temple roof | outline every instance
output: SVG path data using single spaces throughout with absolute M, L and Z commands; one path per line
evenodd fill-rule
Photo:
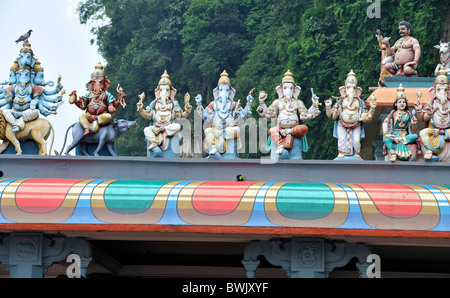
M 446 179 L 450 165 L 441 163 L 409 162 L 395 164 L 377 161 L 346 162 L 342 161 L 315 161 L 279 162 L 272 164 L 262 164 L 260 160 L 209 161 L 204 159 L 156 160 L 147 158 L 0 156 L 3 174 L 0 184 L 0 230 L 25 230 L 76 231 L 81 234 L 96 232 L 163 232 L 257 235 L 270 238 L 276 235 L 319 235 L 331 237 L 353 236 L 358 237 L 387 237 L 433 239 L 450 237 L 450 185 Z M 246 181 L 235 181 L 236 174 L 244 175 Z

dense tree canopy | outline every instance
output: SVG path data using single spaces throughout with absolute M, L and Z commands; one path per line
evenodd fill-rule
M 338 94 L 338 89 L 352 68 L 355 72 L 366 97 L 369 93 L 368 88 L 377 85 L 380 68 L 380 54 L 378 44 L 374 36 L 377 29 L 394 40 L 398 38 L 398 22 L 405 18 L 414 25 L 414 36 L 421 42 L 422 56 L 418 70 L 421 76 L 432 76 L 438 57 L 433 47 L 441 39 L 441 31 L 449 5 L 447 1 L 427 0 L 380 0 L 381 17 L 369 18 L 366 11 L 371 3 L 364 0 L 301 0 L 295 1 L 273 0 L 84 0 L 79 7 L 80 22 L 92 26 L 99 50 L 108 63 L 105 71 L 114 85 L 120 83 L 127 94 L 128 108 L 118 110 L 118 117 L 138 120 L 139 126 L 116 143 L 120 155 L 147 155 L 142 130 L 148 124 L 133 108 L 138 100 L 138 95 L 145 91 L 148 98 L 153 97 L 153 92 L 164 70 L 168 71 L 175 87 L 179 91 L 178 100 L 188 91 L 191 95 L 202 94 L 205 105 L 210 100 L 220 74 L 224 69 L 229 73 L 238 98 L 245 99 L 250 89 L 265 90 L 269 95 L 268 103 L 276 97 L 275 88 L 288 68 L 294 73 L 297 84 L 302 87 L 301 99 L 310 107 L 312 87 L 322 101 Z M 332 122 L 323 114 L 309 123 L 308 141 L 311 149 L 306 156 L 310 159 L 331 159 L 336 155 L 336 140 L 332 138 Z M 255 100 L 252 107 L 254 112 L 259 102 Z M 190 104 L 195 105 L 192 95 Z

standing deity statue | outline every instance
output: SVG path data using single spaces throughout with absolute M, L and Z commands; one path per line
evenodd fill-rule
M 260 105 L 257 110 L 260 116 L 269 119 L 277 119 L 277 126 L 270 128 L 269 131 L 270 138 L 269 143 L 273 142 L 276 146 L 275 153 L 280 156 L 291 159 L 296 158 L 301 159 L 301 153 L 296 155 L 291 155 L 295 139 L 302 139 L 301 148 L 303 152 L 307 152 L 306 134 L 308 130 L 307 126 L 300 123 L 316 118 L 320 114 L 319 105 L 319 98 L 313 94 L 312 105 L 308 110 L 303 101 L 299 100 L 298 97 L 301 91 L 301 87 L 296 84 L 292 73 L 288 70 L 284 75 L 282 82 L 276 89 L 279 96 L 268 108 L 265 103 L 267 95 L 264 91 L 260 95 Z
M 420 138 L 425 150 L 424 159 L 427 161 L 450 161 L 450 144 L 447 142 L 450 141 L 450 96 L 449 79 L 445 70 L 442 66 L 433 85 L 429 90 L 430 100 L 426 107 L 423 107 L 420 101 L 416 101 L 414 105 L 419 119 L 427 124 L 425 129 L 420 131 Z
M 171 138 L 175 136 L 181 131 L 182 126 L 174 121 L 177 119 L 187 118 L 190 114 L 192 107 L 189 103 L 190 99 L 190 95 L 188 93 L 185 95 L 184 102 L 185 111 L 182 110 L 179 104 L 175 99 L 177 91 L 173 86 L 167 71 L 165 71 L 161 78 L 155 91 L 155 98 L 145 110 L 143 108 L 143 101 L 145 98 L 145 93 L 139 95 L 140 100 L 137 104 L 137 109 L 141 116 L 151 121 L 151 125 L 144 129 L 144 134 L 149 144 L 147 149 L 156 157 L 163 157 L 165 151 L 169 150 L 169 143 Z
M 247 97 L 247 103 L 244 109 L 241 107 L 239 102 L 234 101 L 236 91 L 232 86 L 227 72 L 223 71 L 219 80 L 218 85 L 213 91 L 214 100 L 205 108 L 201 107 L 202 97 L 199 95 L 196 96 L 197 111 L 203 120 L 211 121 L 211 126 L 205 129 L 205 134 L 204 147 L 208 154 L 208 158 L 223 158 L 229 147 L 233 145 L 231 142 L 236 140 L 235 150 L 241 148 L 240 129 L 236 119 L 247 119 L 251 114 L 251 105 L 253 98 L 250 93 Z M 236 152 L 233 152 L 232 157 L 236 158 Z
M 408 110 L 408 100 L 404 91 L 402 84 L 400 84 L 393 106 L 392 110 L 383 122 L 382 127 L 385 145 L 390 161 L 394 162 L 398 160 L 407 161 L 411 159 L 412 153 L 410 147 L 407 145 L 414 144 L 418 138 L 417 131 L 417 125 L 418 119 Z
M 388 37 L 384 38 L 381 43 L 386 47 L 386 54 L 388 59 L 390 58 L 389 62 L 385 64 L 385 67 L 388 72 L 393 75 L 403 75 L 408 76 L 417 75 L 417 68 L 421 53 L 421 49 L 419 41 L 413 37 L 413 27 L 408 21 L 401 21 L 399 24 L 399 32 L 401 39 L 397 40 L 393 47 L 390 47 L 389 42 L 390 38 Z
M 360 97 L 362 90 L 358 85 L 355 73 L 351 70 L 345 82 L 345 86 L 341 86 L 339 89 L 341 97 L 332 97 L 338 100 L 332 108 L 332 99 L 325 100 L 326 114 L 328 118 L 335 121 L 333 136 L 338 139 L 338 148 L 339 154 L 336 158 L 353 157 L 360 159 L 361 141 L 365 136 L 363 123 L 371 121 L 375 112 L 376 104 L 375 97 L 371 95 L 369 111 L 367 112 L 365 102 Z
M 118 100 L 115 99 L 112 94 L 108 92 L 111 83 L 108 79 L 104 71 L 104 68 L 100 62 L 95 67 L 94 71 L 91 75 L 91 79 L 88 84 L 89 89 L 85 95 L 78 98 L 76 91 L 73 91 L 70 95 L 69 104 L 75 104 L 79 109 L 86 111 L 78 117 L 80 123 L 84 130 L 84 135 L 95 134 L 101 126 L 105 126 L 111 123 L 118 108 L 126 106 L 125 102 L 126 96 L 122 89 L 118 90 Z

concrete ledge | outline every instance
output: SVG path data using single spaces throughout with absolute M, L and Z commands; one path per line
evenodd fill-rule
M 412 162 L 360 161 L 308 160 L 297 161 L 281 160 L 273 164 L 262 164 L 260 159 L 217 160 L 203 159 L 154 159 L 143 157 L 90 157 L 68 156 L 34 156 L 0 155 L 0 178 L 65 178 L 98 179 L 147 180 L 186 180 L 231 181 L 236 180 L 237 175 L 244 175 L 246 181 L 276 181 L 299 182 L 336 183 L 386 183 L 409 184 L 445 185 L 450 184 L 448 178 L 450 163 Z

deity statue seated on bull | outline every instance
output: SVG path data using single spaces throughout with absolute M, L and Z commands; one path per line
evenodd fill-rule
M 3 141 L 0 147 L 0 153 L 33 154 L 45 155 L 50 154 L 53 144 L 53 139 L 48 153 L 46 141 L 52 132 L 54 137 L 54 131 L 50 122 L 38 117 L 41 115 L 48 116 L 52 114 L 56 114 L 57 108 L 63 103 L 62 98 L 65 93 L 61 84 L 61 76 L 58 77 L 57 83 L 54 89 L 46 89 L 47 86 L 54 87 L 54 81 L 46 82 L 44 79 L 44 69 L 39 61 L 35 56 L 28 39 L 24 42 L 18 58 L 14 62 L 12 68 L 11 66 L 9 79 L 1 83 L 0 96 L 0 105 L 3 109 L 0 112 L 0 139 Z M 2 85 L 9 85 L 5 90 Z M 12 143 L 14 150 L 10 145 Z
M 419 120 L 425 122 L 425 127 L 419 134 L 422 145 L 423 157 L 425 161 L 435 161 L 450 162 L 450 87 L 449 80 L 447 73 L 443 67 L 441 67 L 433 85 L 429 90 L 430 100 L 424 108 L 420 101 L 415 101 L 415 107 Z
M 415 110 L 409 112 L 407 96 L 401 83 L 397 91 L 397 95 L 394 101 L 393 108 L 382 124 L 382 128 L 384 139 L 384 153 L 391 162 L 399 161 L 408 161 L 412 159 L 416 159 L 418 155 L 421 155 L 420 138 L 418 141 L 417 127 L 418 119 L 414 114 Z M 421 94 L 419 92 L 418 97 L 420 101 Z
M 155 98 L 144 111 L 143 102 L 145 98 L 145 93 L 139 95 L 140 100 L 137 104 L 137 109 L 142 117 L 151 121 L 150 125 L 144 129 L 144 133 L 147 143 L 147 156 L 158 158 L 164 157 L 169 158 L 176 158 L 180 157 L 180 144 L 181 140 L 180 133 L 182 126 L 177 120 L 187 118 L 190 114 L 192 107 L 189 103 L 190 97 L 188 93 L 185 95 L 184 102 L 185 111 L 182 110 L 179 103 L 174 99 L 177 91 L 173 86 L 167 71 L 165 71 L 161 78 L 155 91 Z
M 326 112 L 327 117 L 335 122 L 333 136 L 338 139 L 338 155 L 336 159 L 354 159 L 361 160 L 361 140 L 365 138 L 364 123 L 370 122 L 373 118 L 377 104 L 374 96 L 370 96 L 370 104 L 368 112 L 365 103 L 360 97 L 362 93 L 362 89 L 358 86 L 358 82 L 355 73 L 351 70 L 345 82 L 345 86 L 341 86 L 339 89 L 341 96 L 332 98 L 337 99 L 337 101 L 332 108 L 332 99 L 325 100 Z
M 271 159 L 302 159 L 302 152 L 307 152 L 308 148 L 306 136 L 308 129 L 306 125 L 300 124 L 315 118 L 320 114 L 319 105 L 319 98 L 313 93 L 311 108 L 307 109 L 303 101 L 298 99 L 298 97 L 301 91 L 301 87 L 296 84 L 292 73 L 288 70 L 284 75 L 282 82 L 276 89 L 279 97 L 268 108 L 265 103 L 268 95 L 264 92 L 260 92 L 260 104 L 257 110 L 260 116 L 269 119 L 276 119 L 277 123 L 276 126 L 269 129 L 269 137 L 267 147 L 271 149 Z
M 232 86 L 228 73 L 223 71 L 219 80 L 218 85 L 213 91 L 214 100 L 205 108 L 201 107 L 202 97 L 198 94 L 195 99 L 197 105 L 196 109 L 201 118 L 211 124 L 204 131 L 205 136 L 204 143 L 204 148 L 208 155 L 207 158 L 220 159 L 234 159 L 238 158 L 238 151 L 242 146 L 240 134 L 239 120 L 243 120 L 251 116 L 251 104 L 254 98 L 250 93 L 247 97 L 247 103 L 243 109 L 240 105 L 240 100 L 234 101 L 236 91 Z
M 418 64 L 421 54 L 421 49 L 419 41 L 413 37 L 413 26 L 407 21 L 404 20 L 399 23 L 399 33 L 401 37 L 391 48 L 389 44 L 390 37 L 384 38 L 380 43 L 386 47 L 386 57 L 382 63 L 391 75 L 404 76 L 417 76 L 418 74 L 417 70 Z
M 136 121 L 118 120 L 114 119 L 116 111 L 121 107 L 126 107 L 126 95 L 121 88 L 117 87 L 118 99 L 115 99 L 113 95 L 108 91 L 111 84 L 106 75 L 100 61 L 95 67 L 94 71 L 91 75 L 91 79 L 88 84 L 88 92 L 83 96 L 78 97 L 76 90 L 70 94 L 69 103 L 74 104 L 85 113 L 79 115 L 79 121 L 71 125 L 67 130 L 66 135 L 66 139 L 63 146 L 62 153 L 67 139 L 67 133 L 72 128 L 73 143 L 67 147 L 65 154 L 67 154 L 77 146 L 76 155 L 112 156 L 116 156 L 115 142 L 120 136 L 136 126 Z

